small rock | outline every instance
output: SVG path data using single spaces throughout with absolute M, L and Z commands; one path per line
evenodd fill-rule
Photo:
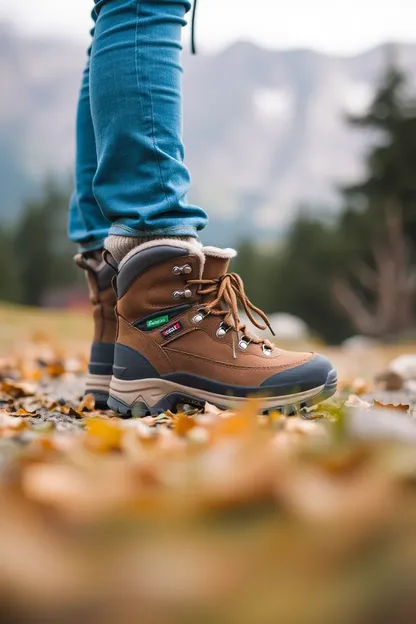
M 404 384 L 403 378 L 398 374 L 392 371 L 387 371 L 378 375 L 375 380 L 377 384 L 385 391 L 398 391 L 402 389 Z
M 359 351 L 370 350 L 379 344 L 376 340 L 367 336 L 357 335 L 349 338 L 344 341 L 340 346 L 347 351 Z
M 416 380 L 416 355 L 410 354 L 404 355 L 398 357 L 391 362 L 388 367 L 389 372 L 393 373 L 401 377 L 404 381 L 411 380 Z

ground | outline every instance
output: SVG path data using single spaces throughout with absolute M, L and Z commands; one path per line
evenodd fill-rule
M 96 412 L 91 397 L 81 400 L 91 326 L 88 314 L 37 311 L 7 306 L 0 308 L 0 593 L 0 622 L 107 623 L 253 623 L 415 622 L 416 522 L 415 396 L 409 391 L 386 389 L 386 381 L 375 385 L 374 379 L 398 353 L 412 352 L 412 345 L 378 348 L 364 353 L 322 348 L 340 369 L 341 394 L 310 412 L 307 420 L 282 414 L 261 415 L 255 401 L 249 401 L 242 412 L 221 412 L 209 404 L 203 412 L 190 412 L 127 420 L 118 419 L 112 412 Z

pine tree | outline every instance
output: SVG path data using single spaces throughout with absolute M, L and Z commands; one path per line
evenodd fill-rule
M 68 197 L 66 190 L 50 181 L 46 181 L 42 196 L 39 200 L 30 202 L 26 205 L 15 232 L 15 244 L 18 275 L 21 291 L 21 302 L 28 305 L 41 305 L 46 293 L 52 289 L 61 287 L 73 283 L 77 280 L 79 271 L 77 271 L 72 260 L 73 252 L 73 245 L 68 241 L 66 231 L 67 227 Z
M 395 336 L 412 328 L 415 323 L 416 272 L 414 267 L 415 259 L 414 247 L 416 240 L 416 105 L 406 92 L 406 81 L 404 75 L 391 65 L 383 77 L 381 84 L 367 113 L 359 117 L 351 117 L 347 120 L 352 126 L 371 132 L 375 139 L 375 144 L 369 151 L 366 158 L 366 177 L 358 183 L 343 189 L 347 205 L 340 222 L 345 255 L 349 260 L 348 279 L 340 278 L 335 281 L 333 291 L 336 299 L 360 332 L 381 337 Z

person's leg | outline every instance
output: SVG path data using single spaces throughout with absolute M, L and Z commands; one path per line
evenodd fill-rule
M 112 223 L 108 247 L 118 260 L 132 248 L 149 237 L 184 236 L 196 237 L 208 219 L 202 208 L 188 204 L 186 197 L 190 182 L 188 170 L 183 162 L 184 154 L 182 139 L 182 98 L 181 33 L 190 4 L 188 0 L 95 0 L 97 17 L 95 37 L 92 49 L 90 86 L 91 90 L 91 108 L 95 132 L 98 162 L 94 183 L 94 194 L 104 214 Z
M 327 358 L 311 353 L 291 353 L 280 350 L 267 340 L 251 335 L 238 317 L 238 303 L 244 308 L 248 317 L 260 329 L 270 326 L 266 316 L 247 299 L 241 279 L 227 269 L 235 251 L 227 249 L 204 248 L 195 241 L 197 231 L 205 225 L 206 215 L 200 208 L 186 204 L 186 195 L 189 185 L 189 174 L 183 163 L 183 147 L 181 139 L 181 90 L 180 33 L 189 4 L 186 0 L 96 0 L 97 26 L 91 61 L 91 107 L 96 139 L 98 162 L 94 185 L 95 196 L 105 215 L 112 223 L 106 246 L 118 262 L 116 280 L 118 328 L 108 406 L 124 415 L 143 415 L 173 409 L 179 403 L 202 407 L 207 400 L 222 407 L 236 407 L 249 396 L 256 396 L 266 410 L 289 405 L 311 405 L 332 395 L 336 387 L 336 374 Z
M 76 150 L 75 173 L 75 188 L 71 198 L 69 217 L 69 236 L 72 241 L 78 244 L 79 251 L 83 252 L 103 249 L 105 239 L 108 235 L 110 223 L 103 215 L 93 193 L 93 181 L 97 167 L 97 158 L 94 129 L 91 116 L 89 83 L 90 79 L 90 51 L 89 49 L 87 64 L 83 74 L 78 104 L 76 123 Z M 94 36 L 94 30 L 90 33 Z
M 111 283 L 115 272 L 102 261 L 102 253 L 110 224 L 103 215 L 93 194 L 93 180 L 97 166 L 97 159 L 94 130 L 92 122 L 89 93 L 90 55 L 89 49 L 87 65 L 83 75 L 77 112 L 76 133 L 75 189 L 71 198 L 69 217 L 69 237 L 77 244 L 80 252 L 75 258 L 77 263 L 84 271 L 87 279 L 94 320 L 94 334 L 89 367 L 89 374 L 86 384 L 86 391 L 94 395 L 97 407 L 106 407 L 114 357 L 114 344 L 116 336 L 116 320 L 115 313 L 116 297 Z

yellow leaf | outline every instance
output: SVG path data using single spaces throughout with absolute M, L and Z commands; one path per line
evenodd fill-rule
M 122 439 L 123 433 L 122 429 L 120 427 L 109 420 L 100 418 L 85 418 L 86 425 L 86 429 L 88 436 L 88 441 L 94 448 L 103 452 L 119 448 Z
M 356 378 L 352 383 L 351 388 L 352 393 L 358 396 L 360 396 L 364 394 L 369 392 L 369 388 L 368 384 L 364 379 L 360 378 Z
M 50 377 L 56 378 L 61 376 L 65 373 L 65 369 L 62 363 L 60 362 L 54 362 L 56 363 L 51 364 L 46 367 L 46 370 Z
M 18 398 L 28 396 L 33 396 L 37 390 L 35 385 L 23 382 L 16 382 L 9 380 L 3 380 L 1 383 L 0 389 L 7 394 L 15 398 Z
M 66 405 L 57 405 L 56 410 L 65 415 L 68 415 L 73 416 L 77 418 L 83 418 L 83 415 L 76 410 L 70 405 L 68 404 L 64 404 Z
M 180 414 L 175 417 L 174 428 L 174 432 L 179 436 L 184 437 L 192 429 L 196 426 L 195 420 L 191 417 L 184 414 Z
M 78 405 L 77 410 L 79 412 L 88 411 L 90 412 L 94 410 L 95 406 L 95 398 L 93 394 L 88 394 L 83 397 L 83 398 L 80 404 Z
M 32 411 L 29 411 L 23 408 L 20 408 L 15 414 L 18 416 L 32 416 L 36 415 L 36 410 Z

